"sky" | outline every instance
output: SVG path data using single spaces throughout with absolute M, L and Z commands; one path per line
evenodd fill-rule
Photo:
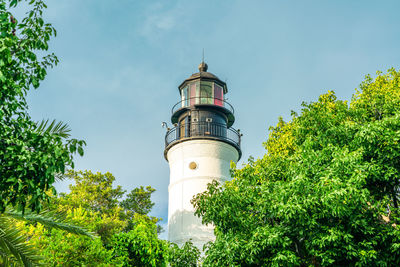
M 277 123 L 279 116 L 289 121 L 291 110 L 301 112 L 301 103 L 314 101 L 329 90 L 335 91 L 339 99 L 349 100 L 366 74 L 375 75 L 377 70 L 385 71 L 391 67 L 400 68 L 400 1 L 368 1 L 364 0 L 342 1 L 238 1 L 140 0 L 49 0 L 45 17 L 57 30 L 57 37 L 50 42 L 50 50 L 60 58 L 60 64 L 49 71 L 46 79 L 37 90 L 33 90 L 28 94 L 29 112 L 34 120 L 54 119 L 68 123 L 72 131 L 72 137 L 86 140 L 85 156 L 75 158 L 75 169 L 97 172 L 111 172 L 116 178 L 115 184 L 129 191 L 141 185 L 149 185 L 157 190 L 151 198 L 156 203 L 151 214 L 163 218 L 162 224 L 166 230 L 168 201 L 169 167 L 163 155 L 166 129 L 160 126 L 163 121 L 170 123 L 171 107 L 179 101 L 178 85 L 197 70 L 204 49 L 208 70 L 228 84 L 228 102 L 234 106 L 236 119 L 233 127 L 243 132 L 242 147 L 243 155 L 239 165 L 245 164 L 250 156 L 258 159 L 266 153 L 261 143 L 267 140 L 269 127 Z M 68 191 L 68 181 L 56 185 L 59 192 Z

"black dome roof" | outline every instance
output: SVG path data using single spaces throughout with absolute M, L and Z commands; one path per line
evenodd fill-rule
M 228 90 L 227 89 L 226 83 L 222 81 L 215 75 L 209 72 L 207 72 L 208 68 L 208 66 L 205 62 L 201 62 L 199 66 L 199 72 L 197 73 L 192 74 L 190 77 L 186 79 L 180 84 L 179 89 L 183 87 L 187 82 L 199 79 L 199 80 L 203 80 L 214 81 L 219 84 L 224 88 L 224 93 L 227 93 Z

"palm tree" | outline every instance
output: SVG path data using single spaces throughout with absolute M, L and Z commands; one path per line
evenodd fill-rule
M 95 235 L 82 227 L 74 225 L 66 220 L 66 213 L 57 213 L 47 210 L 36 213 L 27 210 L 23 213 L 19 212 L 9 206 L 3 213 L 0 213 L 0 266 L 40 266 L 41 258 L 38 251 L 32 246 L 26 243 L 27 239 L 25 236 L 21 235 L 20 231 L 14 227 L 14 220 L 20 220 L 32 223 L 40 223 L 45 226 L 48 227 L 61 229 L 71 233 L 88 236 L 94 239 Z M 60 122 L 46 120 L 42 120 L 40 123 L 36 123 L 32 130 L 44 134 L 54 134 L 59 136 L 62 138 L 68 138 L 70 135 L 70 129 L 67 124 Z M 62 180 L 62 175 L 56 175 L 57 180 Z
M 34 129 L 36 132 L 44 134 L 45 133 L 55 134 L 65 139 L 66 138 L 70 137 L 70 134 L 71 130 L 67 124 L 60 121 L 61 122 L 56 122 L 56 120 L 51 121 L 51 123 L 48 119 L 46 120 L 42 120 L 41 122 L 37 122 Z
M 24 215 L 11 208 L 7 208 L 5 212 L 0 215 L 0 263 L 7 266 L 10 265 L 39 266 L 42 259 L 39 255 L 38 251 L 33 247 L 25 242 L 27 238 L 21 235 L 18 229 L 13 228 L 14 220 L 22 220 L 31 223 L 40 223 L 47 227 L 61 229 L 71 233 L 88 236 L 94 239 L 95 235 L 82 227 L 74 225 L 68 222 L 65 213 L 56 213 L 48 210 L 42 211 L 39 213 L 34 213 L 26 210 Z

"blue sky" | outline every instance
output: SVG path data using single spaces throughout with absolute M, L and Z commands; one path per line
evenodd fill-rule
M 40 88 L 29 93 L 30 113 L 34 119 L 50 118 L 67 122 L 72 129 L 73 136 L 87 141 L 84 158 L 76 157 L 76 169 L 114 173 L 117 183 L 129 190 L 141 185 L 150 185 L 156 189 L 153 200 L 156 204 L 152 214 L 163 218 L 166 224 L 168 201 L 169 167 L 163 156 L 165 129 L 161 128 L 161 121 L 169 121 L 171 108 L 179 99 L 177 87 L 183 80 L 196 71 L 204 49 L 209 71 L 228 83 L 228 100 L 235 108 L 236 121 L 233 127 L 240 128 L 244 135 L 242 144 L 243 156 L 240 164 L 246 162 L 249 156 L 261 157 L 265 152 L 262 146 L 268 135 L 268 128 L 276 124 L 279 116 L 289 119 L 291 110 L 299 111 L 301 102 L 313 101 L 328 90 L 334 90 L 340 99 L 349 100 L 365 75 L 392 67 L 399 68 L 400 58 L 400 1 L 200 1 L 174 0 L 170 1 L 98 0 L 57 0 L 48 2 L 47 18 L 57 29 L 58 35 L 51 43 L 51 48 L 61 59 L 60 65 L 51 70 Z M 68 189 L 67 182 L 56 185 L 60 192 Z

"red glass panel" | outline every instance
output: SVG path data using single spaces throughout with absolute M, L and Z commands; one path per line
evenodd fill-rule
M 218 86 L 220 85 L 214 84 L 214 104 L 219 106 L 223 106 L 223 92 L 222 87 Z

